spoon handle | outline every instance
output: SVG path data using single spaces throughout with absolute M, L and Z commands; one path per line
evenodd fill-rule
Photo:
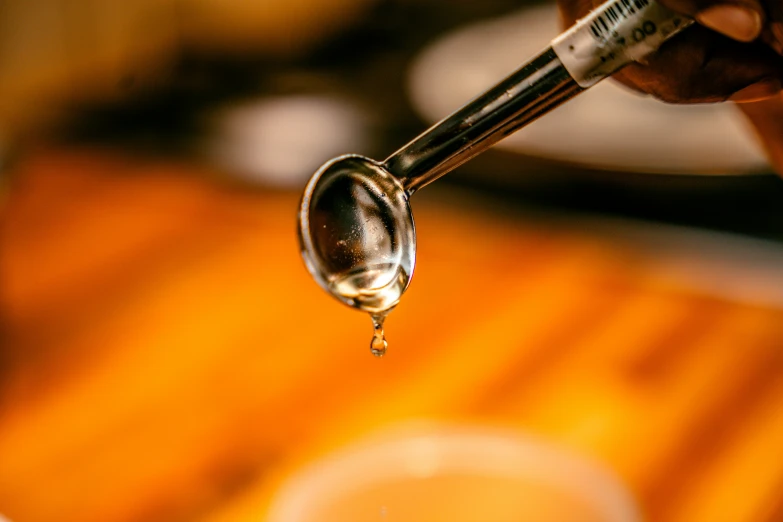
M 658 49 L 664 42 L 693 23 L 691 19 L 670 10 L 652 0 L 609 0 L 552 41 L 549 47 L 501 82 L 429 129 L 389 157 L 383 166 L 401 181 L 409 195 L 484 151 L 497 142 L 632 62 L 639 60 Z

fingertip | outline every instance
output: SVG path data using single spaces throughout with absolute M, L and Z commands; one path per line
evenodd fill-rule
M 769 24 L 771 34 L 771 38 L 768 39 L 767 42 L 778 54 L 783 56 L 783 23 L 779 22 L 773 22 Z
M 763 26 L 763 14 L 758 10 L 746 5 L 722 3 L 710 6 L 696 13 L 696 20 L 701 24 L 732 39 L 742 42 L 751 42 L 760 36 Z
M 754 103 L 780 96 L 781 87 L 781 81 L 777 79 L 766 79 L 744 88 L 738 91 L 731 96 L 729 100 L 736 103 Z

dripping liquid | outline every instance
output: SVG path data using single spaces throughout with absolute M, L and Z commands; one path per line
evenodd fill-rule
M 409 281 L 408 273 L 397 263 L 383 263 L 369 266 L 363 266 L 346 273 L 340 274 L 330 281 L 330 291 L 335 295 L 340 297 L 346 304 L 370 313 L 373 323 L 373 335 L 370 345 L 371 353 L 377 357 L 383 357 L 386 353 L 388 344 L 385 336 L 383 327 L 386 316 L 397 304 Z
M 383 357 L 386 353 L 388 344 L 385 337 L 383 326 L 387 311 L 382 314 L 370 314 L 373 322 L 374 333 L 370 345 L 371 353 L 377 357 Z

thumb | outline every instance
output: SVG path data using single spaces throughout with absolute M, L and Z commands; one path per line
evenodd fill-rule
M 742 42 L 751 42 L 760 36 L 765 22 L 765 11 L 759 0 L 658 0 L 664 5 L 671 9 L 693 17 L 702 25 L 735 40 Z

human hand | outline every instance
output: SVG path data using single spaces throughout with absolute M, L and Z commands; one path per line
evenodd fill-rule
M 655 0 L 675 11 L 691 16 L 699 22 L 666 44 L 643 63 L 633 63 L 612 77 L 633 89 L 672 103 L 714 102 L 727 100 L 747 102 L 760 100 L 780 94 L 783 79 L 783 0 Z M 569 26 L 600 4 L 603 0 L 558 0 L 564 23 Z

